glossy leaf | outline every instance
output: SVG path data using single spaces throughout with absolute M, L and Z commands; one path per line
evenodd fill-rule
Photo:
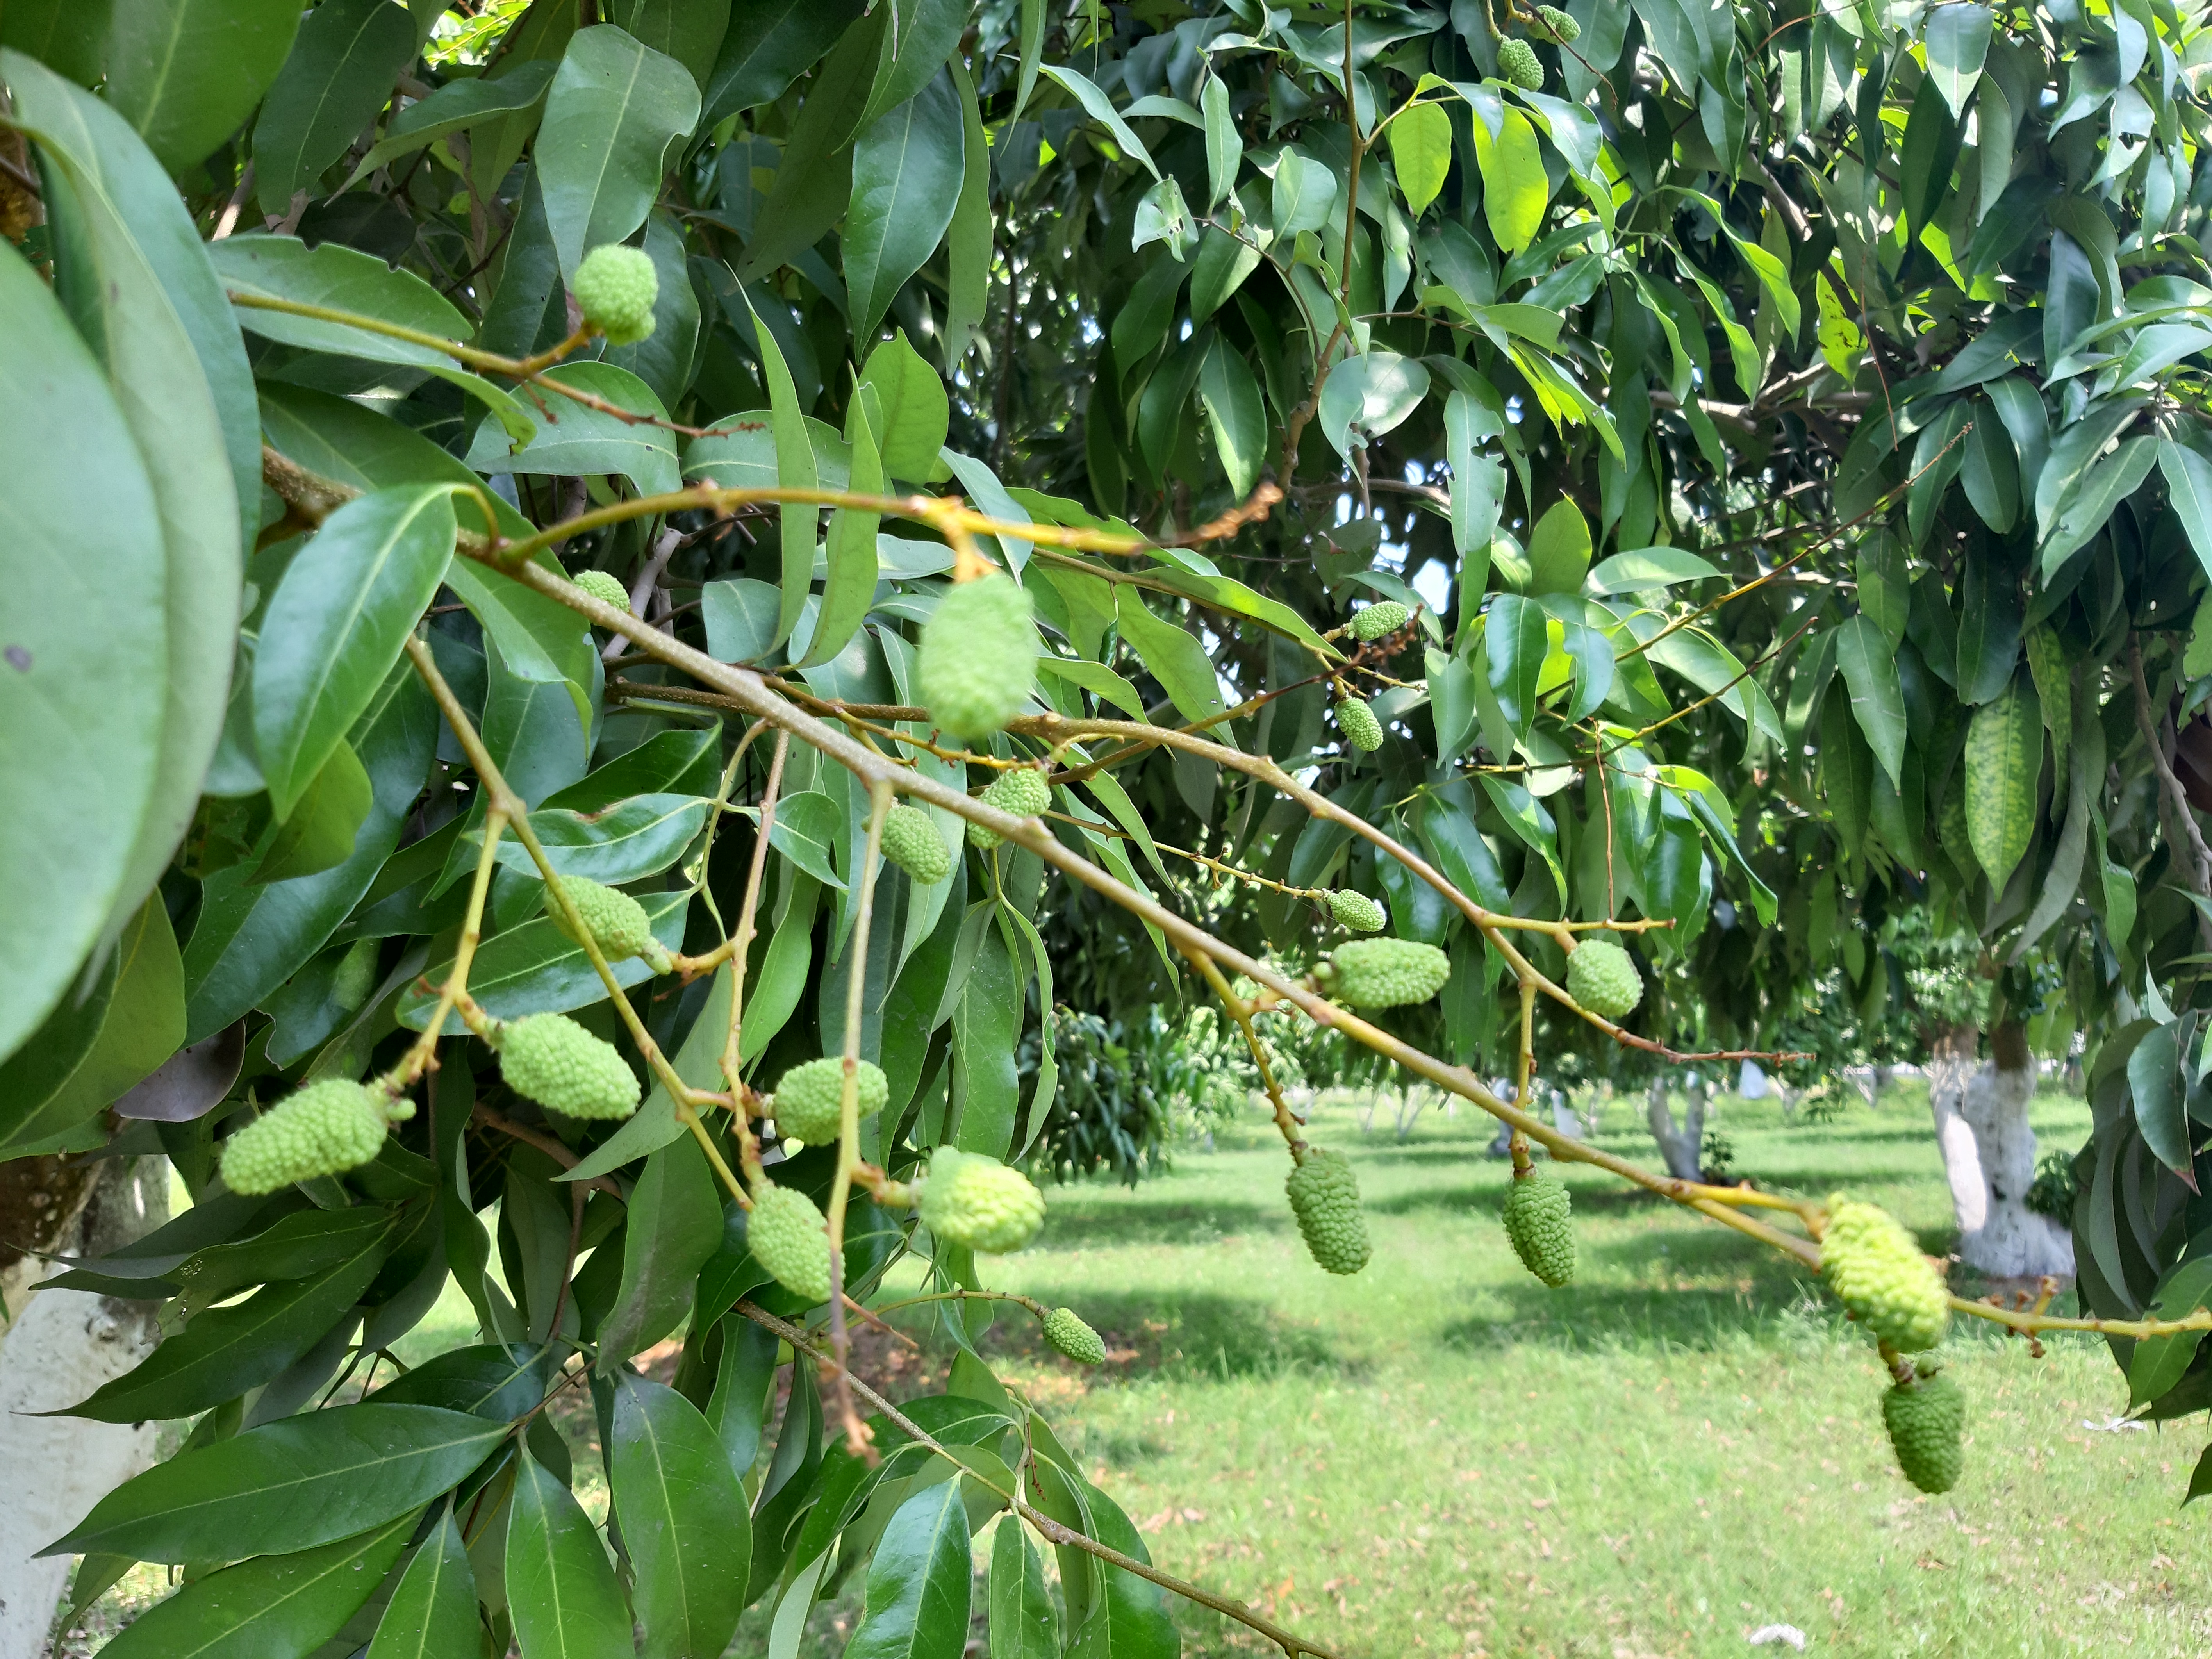
M 2180 1073 L 2181 1058 L 2177 1026 L 2164 1024 L 2149 1030 L 2127 1055 L 2126 1074 L 2135 1122 L 2153 1153 L 2170 1169 L 2184 1172 L 2191 1167 L 2191 1149 Z
M 520 1462 L 507 1533 L 504 1571 L 508 1600 L 523 1659 L 633 1659 L 631 1620 L 599 1534 L 558 1477 L 526 1455 Z
M 880 514 L 842 506 L 832 511 L 827 538 L 824 580 L 819 605 L 799 665 L 804 668 L 831 659 L 851 641 L 867 615 L 877 590 L 878 572 L 878 537 Z M 859 398 L 852 408 L 848 428 L 853 453 L 851 487 L 856 492 L 879 495 L 887 486 L 865 398 Z
M 1217 336 L 1208 350 L 1200 374 L 1199 388 L 1217 453 L 1234 494 L 1242 498 L 1249 494 L 1264 459 L 1268 426 L 1259 384 L 1243 356 L 1232 349 L 1223 337 Z
M 1548 631 L 1542 607 L 1516 594 L 1498 594 L 1491 602 L 1485 631 L 1488 684 L 1509 723 L 1525 738 L 1531 728 L 1537 711 L 1537 688 L 1549 647 Z
M 391 97 L 393 81 L 414 57 L 416 40 L 413 21 L 386 0 L 324 0 L 301 21 L 289 55 L 262 106 L 253 134 L 258 196 L 264 212 L 282 216 L 291 209 L 295 191 L 307 189 L 362 131 Z
M 554 869 L 561 874 L 581 876 L 605 885 L 622 885 L 668 869 L 696 838 L 713 803 L 709 798 L 690 794 L 653 793 L 636 795 L 586 810 L 548 805 L 531 813 L 531 825 Z M 495 855 L 502 866 L 526 878 L 539 873 L 529 851 L 508 833 L 502 836 Z M 481 829 L 472 829 L 460 836 L 456 859 L 471 872 L 483 841 Z
M 1499 248 L 1510 254 L 1531 243 L 1541 226 L 1549 198 L 1549 186 L 1534 127 L 1516 109 L 1506 108 L 1495 131 L 1480 118 L 1473 122 L 1476 160 L 1484 182 L 1483 206 L 1486 221 Z
M 507 1434 L 507 1425 L 425 1406 L 364 1404 L 331 1409 L 274 1422 L 178 1456 L 127 1482 L 100 1501 L 76 1528 L 42 1553 L 112 1551 L 143 1560 L 179 1563 L 203 1557 L 210 1538 L 237 1556 L 313 1547 L 410 1514 L 468 1474 Z
M 923 481 L 933 472 L 948 431 L 951 406 L 943 380 L 900 331 L 870 351 L 860 380 L 861 396 L 867 404 L 870 432 L 875 441 L 884 471 L 896 478 Z
M 635 421 L 556 397 L 549 400 L 550 418 L 540 422 L 534 439 L 517 447 L 495 421 L 482 422 L 471 446 L 466 464 L 486 473 L 514 472 L 544 475 L 613 474 L 629 478 L 641 494 L 665 493 L 681 488 L 681 474 L 673 436 L 665 427 Z M 629 411 L 665 422 L 667 412 L 650 387 L 635 374 L 615 364 L 579 361 L 548 371 L 545 378 L 574 388 Z
M 11 809 L 0 818 L 0 861 L 17 883 L 0 933 L 0 1056 L 12 1053 L 59 1003 L 121 894 L 157 776 L 165 700 L 160 669 L 167 661 L 166 559 L 155 498 L 137 447 L 100 365 L 83 344 L 45 283 L 13 248 L 0 252 L 0 332 L 13 343 L 0 372 L 0 442 L 12 459 L 0 486 L 0 507 L 10 526 L 12 579 L 0 588 L 0 629 L 8 672 L 0 675 L 0 776 L 9 780 Z M 80 525 L 79 482 L 89 468 L 101 478 L 101 534 L 87 539 Z M 141 672 L 111 677 L 105 665 L 117 659 L 136 662 Z M 97 631 L 77 625 L 89 615 L 101 618 Z
M 197 163 L 237 130 L 283 68 L 305 14 L 295 0 L 135 0 L 118 9 L 106 50 L 107 98 L 138 131 L 166 169 L 177 170 Z
M 1213 664 L 1199 641 L 1184 629 L 1156 616 L 1145 605 L 1137 588 L 1116 587 L 1117 613 L 1123 635 L 1186 720 L 1198 722 L 1221 712 L 1224 707 Z
M 810 0 L 766 0 L 734 6 L 714 66 L 706 82 L 702 125 L 711 127 L 732 114 L 777 98 L 831 46 L 863 9 L 858 0 L 829 0 L 829 3 L 814 3 Z
M 1836 663 L 1849 690 L 1852 712 L 1872 750 L 1893 787 L 1899 787 L 1906 742 L 1906 712 L 1893 652 L 1873 621 L 1863 615 L 1848 620 L 1837 633 Z
M 1418 217 L 1438 195 L 1449 173 L 1452 145 L 1450 121 L 1442 107 L 1433 103 L 1410 104 L 1394 117 L 1388 131 L 1392 159 L 1409 211 Z
M 681 64 L 617 27 L 605 25 L 579 30 L 571 39 L 550 86 L 535 149 L 537 173 L 562 276 L 570 278 L 586 252 L 602 244 L 626 241 L 643 223 L 657 196 L 672 143 L 690 133 L 700 117 L 700 89 Z
M 515 1343 L 456 1348 L 440 1354 L 376 1390 L 370 1399 L 380 1403 L 427 1405 L 503 1422 L 516 1419 L 542 1404 L 557 1367 L 557 1353 L 552 1347 Z
M 1002 1519 L 994 1532 L 988 1583 L 990 1659 L 1055 1659 L 1060 1651 L 1053 1605 L 1045 1583 L 1041 1559 L 1018 1518 Z
M 417 1546 L 378 1625 L 364 1659 L 445 1659 L 445 1656 L 463 1654 L 478 1639 L 477 1592 L 452 1506 L 448 1506 L 428 1536 Z
M 617 1391 L 611 1452 L 612 1501 L 635 1571 L 633 1601 L 645 1632 L 644 1659 L 690 1659 L 696 1655 L 719 1655 L 726 1647 L 742 1611 L 744 1586 L 731 1565 L 750 1559 L 750 1528 L 744 1494 L 714 1431 L 696 1407 L 673 1389 L 625 1376 Z
M 690 1310 L 694 1282 L 724 1236 L 721 1192 L 695 1138 L 688 1134 L 649 1155 L 629 1203 L 620 1280 L 612 1307 L 599 1327 L 599 1370 L 605 1375 L 675 1329 Z
M 469 980 L 471 993 L 494 1018 L 513 1019 L 531 1012 L 566 1012 L 604 1000 L 607 992 L 583 950 L 560 933 L 550 918 L 542 916 L 498 933 L 478 951 Z M 691 893 L 684 890 L 636 896 L 647 911 L 655 938 L 669 950 L 679 949 Z M 401 1024 L 420 1030 L 437 1003 L 437 994 L 416 985 L 402 996 L 394 1013 Z M 640 958 L 609 963 L 617 981 L 628 988 L 653 977 L 650 967 Z M 425 975 L 430 986 L 441 985 L 451 959 L 428 967 Z M 465 1029 L 456 1014 L 448 1018 L 447 1031 L 456 1035 Z
M 226 289 L 235 294 L 349 313 L 443 339 L 462 339 L 471 331 L 461 313 L 423 279 L 408 271 L 396 270 L 374 257 L 330 241 L 312 248 L 295 237 L 249 234 L 215 244 L 209 254 Z M 337 321 L 245 304 L 235 308 L 240 325 L 258 335 L 304 349 L 388 362 L 445 366 L 453 360 L 432 346 Z
M 926 1486 L 902 1504 L 885 1529 L 869 1568 L 861 1621 L 846 1651 L 848 1659 L 932 1659 L 960 1652 L 966 1641 L 969 1612 L 971 1564 L 968 1515 L 957 1479 Z
M 2017 678 L 2006 691 L 1976 712 L 1970 727 L 1963 761 L 1966 828 L 1975 857 L 1996 889 L 2002 890 L 2033 838 L 2043 749 L 2043 729 L 2039 701 L 2032 686 Z
M 949 225 L 963 183 L 964 117 L 949 73 L 939 72 L 912 97 L 884 114 L 861 133 L 854 153 L 852 194 L 842 239 L 842 260 L 856 339 L 869 340 L 898 290 L 934 252 Z

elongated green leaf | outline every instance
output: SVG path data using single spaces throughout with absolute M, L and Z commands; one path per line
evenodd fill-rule
M 866 617 L 877 590 L 878 568 L 877 541 L 880 514 L 851 507 L 833 510 L 827 538 L 825 574 L 820 605 L 799 665 L 804 667 L 830 660 L 843 650 Z M 851 489 L 863 494 L 881 494 L 887 487 L 865 397 L 852 404 L 848 428 L 853 453 Z
M 2181 1060 L 2177 1026 L 2165 1024 L 2148 1030 L 2128 1054 L 2126 1073 L 2133 1115 L 2146 1144 L 2162 1164 L 2177 1171 L 2189 1170 L 2191 1162 L 2190 1136 L 2180 1073 Z
M 842 260 L 856 340 L 869 341 L 900 288 L 934 252 L 948 227 L 963 187 L 964 115 L 949 72 L 939 72 L 910 99 L 881 116 L 861 133 L 854 150 L 851 202 L 844 225 Z
M 860 1624 L 847 1650 L 847 1659 L 932 1659 L 960 1652 L 966 1640 L 969 1611 L 971 1565 L 969 1527 L 958 1479 L 925 1486 L 900 1506 L 886 1528 L 869 1569 Z
M 0 483 L 0 510 L 9 526 L 10 580 L 0 586 L 0 631 L 8 672 L 0 673 L 0 773 L 10 805 L 0 820 L 0 866 L 11 872 L 12 896 L 0 929 L 0 1056 L 12 1053 L 58 1004 L 121 895 L 159 772 L 167 661 L 166 557 L 156 501 L 137 448 L 100 368 L 38 274 L 11 248 L 0 252 L 0 332 L 11 344 L 0 359 L 0 447 L 12 459 Z M 100 478 L 100 533 L 85 536 L 81 483 L 93 471 Z
M 1508 721 L 1524 739 L 1532 726 L 1537 707 L 1536 692 L 1549 645 L 1546 616 L 1540 605 L 1515 594 L 1499 594 L 1492 600 L 1485 630 L 1489 685 Z
M 689 1659 L 695 1655 L 719 1655 L 726 1647 L 743 1607 L 744 1586 L 731 1565 L 750 1559 L 750 1528 L 744 1494 L 714 1430 L 696 1407 L 676 1391 L 625 1374 L 617 1395 L 611 1452 L 612 1501 L 635 1570 L 633 1599 L 645 1632 L 644 1659 Z
M 1019 969 L 1010 943 L 1000 928 L 990 926 L 990 905 L 972 906 L 966 925 L 976 931 L 971 965 L 952 1013 L 953 1054 L 958 1066 L 956 1081 L 960 1113 L 956 1139 L 958 1149 L 1003 1158 L 1007 1153 L 1019 1104 L 1018 1074 L 1013 1056 L 1025 998 L 1024 975 Z
M 1531 571 L 1530 592 L 1537 594 L 1571 594 L 1578 592 L 1589 570 L 1592 547 L 1589 525 L 1572 500 L 1564 498 L 1549 507 L 1537 523 L 1530 539 L 1528 556 Z
M 531 813 L 531 826 L 556 872 L 617 886 L 666 870 L 696 837 L 712 804 L 708 798 L 689 794 L 656 793 L 633 796 L 610 805 L 583 810 L 549 805 Z M 538 872 L 528 850 L 510 836 L 502 836 L 496 855 L 501 866 L 526 877 Z M 482 829 L 474 826 L 459 838 L 459 864 L 472 872 L 481 848 Z
M 598 1334 L 602 1375 L 623 1368 L 629 1357 L 676 1329 L 690 1310 L 695 1280 L 724 1236 L 720 1194 L 696 1140 L 688 1134 L 648 1156 L 629 1206 L 621 1277 L 612 1307 L 602 1321 Z
M 518 64 L 509 73 L 495 78 L 474 77 L 451 82 L 399 112 L 386 126 L 383 137 L 356 164 L 348 186 L 397 157 L 408 155 L 446 136 L 501 117 L 520 115 L 537 109 L 544 102 L 556 65 L 550 60 L 543 59 Z
M 1018 1519 L 1009 1516 L 998 1525 L 994 1538 L 988 1589 L 990 1659 L 1055 1659 L 1060 1651 L 1053 1605 L 1045 1583 L 1041 1559 Z
M 332 1638 L 370 1596 L 404 1550 L 416 1517 L 410 1512 L 350 1538 L 295 1553 L 265 1555 L 191 1581 L 173 1596 L 142 1613 L 101 1650 L 126 1659 L 297 1659 Z
M 1224 709 L 1214 665 L 1199 641 L 1184 629 L 1154 615 L 1144 604 L 1139 589 L 1121 586 L 1115 590 L 1121 635 L 1165 690 L 1178 712 L 1188 721 L 1203 721 Z
M 702 126 L 712 128 L 730 115 L 775 99 L 829 50 L 863 9 L 858 0 L 750 0 L 734 8 L 714 65 L 705 83 Z
M 393 82 L 415 55 L 416 36 L 412 21 L 387 0 L 323 0 L 302 22 L 282 70 L 270 88 L 253 132 L 258 196 L 264 213 L 287 214 L 297 191 L 312 187 L 321 173 L 339 157 L 391 98 Z
M 950 404 L 944 382 L 900 330 L 870 352 L 860 381 L 862 397 L 868 405 L 870 432 L 875 441 L 884 471 L 898 479 L 926 480 L 934 471 L 949 428 Z
M 213 245 L 210 256 L 225 288 L 233 294 L 345 312 L 445 340 L 461 340 L 471 331 L 459 312 L 420 276 L 332 241 L 311 248 L 295 237 L 246 234 Z M 263 337 L 308 349 L 389 362 L 445 367 L 454 360 L 435 347 L 337 321 L 249 305 L 235 307 L 240 325 Z
M 1954 118 L 1963 117 L 1966 102 L 1980 77 L 1992 33 L 1992 11 L 1980 4 L 1962 3 L 1938 7 L 1927 14 L 1924 33 L 1929 72 Z
M 1418 217 L 1439 193 L 1449 173 L 1452 146 L 1450 121 L 1442 108 L 1431 102 L 1409 105 L 1393 118 L 1388 131 L 1392 158 L 1408 210 Z
M 530 442 L 516 447 L 495 421 L 480 423 L 467 455 L 467 465 L 486 473 L 510 472 L 562 476 L 615 474 L 629 478 L 641 494 L 665 493 L 681 487 L 681 473 L 673 434 L 662 426 L 637 422 L 557 397 L 548 400 L 550 414 Z M 653 391 L 634 373 L 611 362 L 578 362 L 548 370 L 546 378 L 596 397 L 628 411 L 665 422 L 668 413 Z
M 285 816 L 387 678 L 405 641 L 438 589 L 451 558 L 456 526 L 449 489 L 436 485 L 379 490 L 342 505 L 289 565 L 270 605 L 255 661 L 254 697 L 256 738 L 261 766 L 278 817 Z
M 380 1621 L 365 1659 L 441 1659 L 467 1653 L 479 1635 L 475 1582 L 452 1508 L 448 1507 L 430 1534 L 417 1547 Z
M 1042 64 L 1042 71 L 1076 98 L 1087 114 L 1107 127 L 1124 152 L 1137 160 L 1157 180 L 1163 175 L 1146 148 L 1114 108 L 1110 100 L 1095 83 L 1071 67 Z
M 1543 222 L 1549 197 L 1549 185 L 1534 127 L 1518 110 L 1505 108 L 1496 132 L 1480 117 L 1473 122 L 1476 160 L 1484 182 L 1483 205 L 1486 220 L 1500 249 L 1509 253 L 1519 252 L 1534 240 Z
M 593 1179 L 666 1146 L 686 1133 L 665 1085 L 657 1080 L 639 1110 L 562 1178 L 571 1181 Z M 732 973 L 726 964 L 718 970 L 698 1017 L 674 1059 L 675 1070 L 689 1086 L 711 1091 L 720 1086 L 720 1062 L 729 1018 Z
M 1837 632 L 1836 662 L 1850 690 L 1851 709 L 1869 746 L 1893 787 L 1899 787 L 1906 739 L 1906 714 L 1894 655 L 1879 628 L 1863 614 L 1850 619 Z
M 505 1582 L 523 1659 L 633 1659 L 631 1620 L 599 1534 L 564 1484 L 532 1457 L 520 1459 L 506 1540 Z
M 517 1343 L 488 1345 L 449 1350 L 379 1389 L 371 1399 L 380 1403 L 426 1405 L 501 1421 L 514 1420 L 542 1403 L 556 1368 L 557 1352 L 550 1347 Z
M 2212 463 L 2183 445 L 2162 441 L 2158 457 L 2169 489 L 2169 501 L 2203 566 L 2212 573 Z
M 586 252 L 602 244 L 625 241 L 644 222 L 658 194 L 671 144 L 692 132 L 702 109 L 697 85 L 681 64 L 617 27 L 605 25 L 580 30 L 571 38 L 552 82 L 535 147 L 535 167 L 562 275 L 570 279 Z
M 1109 1566 L 1103 1568 L 1103 1597 L 1083 1627 L 1071 1635 L 1070 1650 L 1081 1653 L 1110 1654 L 1113 1659 L 1176 1659 L 1181 1650 L 1180 1639 L 1163 1603 L 1163 1593 L 1158 1586 L 1125 1569 Z M 1134 1524 L 1109 1497 L 1076 1474 L 1068 1478 L 1081 1492 L 1091 1518 L 1091 1533 L 1097 1540 L 1149 1565 L 1149 1553 Z
M 246 1555 L 313 1547 L 410 1513 L 469 1474 L 507 1434 L 507 1425 L 424 1406 L 362 1404 L 285 1419 L 179 1456 L 108 1493 L 75 1529 L 41 1554 L 111 1551 L 143 1560 L 178 1563 L 205 1557 L 213 1540 L 219 1553 Z
M 1259 385 L 1242 355 L 1232 349 L 1224 337 L 1217 335 L 1207 352 L 1200 376 L 1200 395 L 1207 416 L 1216 450 L 1235 494 L 1241 497 L 1249 494 L 1264 459 L 1267 433 L 1266 412 Z
M 1336 177 L 1326 164 L 1294 149 L 1286 148 L 1279 154 L 1270 196 L 1274 234 L 1278 239 L 1291 237 L 1301 232 L 1319 230 L 1332 221 L 1340 186 Z
M 876 6 L 846 32 L 814 73 L 778 168 L 774 188 L 756 218 L 755 234 L 736 270 L 740 282 L 749 283 L 814 246 L 843 212 L 851 192 L 853 139 L 869 109 L 890 21 L 888 9 Z
M 44 1021 L 0 1067 L 0 1128 L 12 1139 L 44 1115 L 40 1109 L 65 1087 L 100 1036 L 118 978 L 119 953 L 105 963 L 88 980 L 71 988 Z M 38 1138 L 42 1124 L 20 1137 L 27 1139 Z
M 2002 695 L 1977 710 L 1969 729 L 1964 757 L 1966 820 L 1973 854 L 1996 889 L 2002 890 L 2033 838 L 2043 751 L 2043 730 L 2039 701 L 2032 686 L 2018 677 Z
M 295 0 L 137 0 L 118 8 L 107 45 L 107 94 L 167 169 L 176 171 L 202 161 L 240 126 L 283 68 L 305 14 Z
M 471 995 L 496 1018 L 513 1019 L 531 1012 L 568 1011 L 605 1000 L 606 990 L 582 948 L 562 936 L 550 918 L 542 916 L 501 933 L 478 950 L 469 981 Z M 670 951 L 680 948 L 691 891 L 685 890 L 639 895 L 657 939 Z M 420 1030 L 436 1006 L 437 995 L 416 984 L 402 996 L 394 1013 L 401 1024 Z M 652 969 L 641 958 L 629 958 L 609 964 L 617 981 L 627 988 L 653 977 Z M 449 959 L 428 968 L 425 976 L 431 986 L 441 985 L 451 963 Z M 449 1017 L 447 1032 L 454 1035 L 465 1029 L 457 1015 Z

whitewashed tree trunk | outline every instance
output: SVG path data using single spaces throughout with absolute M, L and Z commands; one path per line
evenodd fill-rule
M 1647 1097 L 1647 1122 L 1669 1173 L 1680 1180 L 1698 1181 L 1702 1177 L 1701 1157 L 1706 1098 L 1703 1079 L 1692 1073 L 1685 1087 L 1686 1109 L 1684 1121 L 1678 1126 L 1668 1100 L 1668 1080 L 1664 1076 L 1653 1079 Z
M 2023 1025 L 2009 1021 L 1992 1032 L 1990 1058 L 1975 1066 L 1976 1033 L 1972 1027 L 1952 1027 L 1937 1035 L 1929 1068 L 1931 1111 L 1960 1236 L 1958 1253 L 1964 1263 L 1992 1279 L 2072 1275 L 2074 1262 L 2070 1236 L 2053 1220 L 2026 1209 L 2025 1199 L 2034 1176 L 2036 1141 L 2027 1119 L 2037 1075 Z
M 82 1291 L 33 1288 L 46 1271 L 34 1256 L 21 1256 L 3 1268 L 13 1318 L 0 1345 L 0 1478 L 9 1498 L 0 1507 L 0 1659 L 41 1659 L 71 1565 L 68 1556 L 35 1559 L 34 1553 L 72 1527 L 106 1492 L 149 1467 L 155 1453 L 153 1425 L 124 1425 L 33 1414 L 72 1406 L 143 1358 L 156 1341 L 154 1302 L 127 1302 Z M 107 1160 L 94 1167 L 92 1190 L 58 1159 L 40 1191 L 10 1191 L 10 1211 L 36 1214 L 47 1224 L 35 1236 L 34 1249 L 98 1254 L 118 1248 L 167 1218 L 166 1161 Z

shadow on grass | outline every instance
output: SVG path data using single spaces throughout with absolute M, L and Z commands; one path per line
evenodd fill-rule
M 1101 1380 L 1164 1374 L 1182 1379 L 1267 1377 L 1295 1371 L 1325 1370 L 1336 1378 L 1352 1376 L 1359 1367 L 1340 1356 L 1320 1325 L 1283 1318 L 1260 1300 L 1202 1293 L 1061 1291 L 1041 1285 L 1030 1291 L 1047 1305 L 1071 1304 L 1103 1338 L 1110 1357 L 1109 1365 L 1091 1375 Z M 1047 1349 L 1034 1320 L 1000 1321 L 984 1343 L 985 1349 L 1042 1356 Z
M 1131 1199 L 1118 1194 L 1109 1201 L 1086 1204 L 1073 1194 L 1081 1189 L 1066 1189 L 1071 1196 L 1058 1200 L 1048 1193 L 1048 1218 L 1039 1242 L 1048 1250 L 1091 1246 L 1184 1245 L 1216 1240 L 1238 1232 L 1280 1232 L 1291 1224 L 1287 1206 L 1210 1198 L 1179 1200 L 1163 1194 L 1154 1199 Z
M 1806 1310 L 1796 1286 L 1784 1276 L 1747 1291 L 1733 1288 L 1645 1289 L 1583 1288 L 1551 1291 L 1534 1282 L 1493 1291 L 1510 1310 L 1497 1317 L 1473 1317 L 1453 1322 L 1440 1335 L 1444 1346 L 1474 1352 L 1531 1346 L 1576 1352 L 1711 1351 L 1743 1343 L 1797 1340 L 1826 1328 L 1826 1320 Z

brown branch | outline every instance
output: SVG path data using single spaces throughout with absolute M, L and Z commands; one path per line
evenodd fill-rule
M 565 1169 L 574 1169 L 582 1159 L 549 1133 L 533 1129 L 480 1103 L 472 1108 L 471 1120 L 538 1149 Z M 576 1183 L 580 1187 L 595 1188 L 626 1202 L 620 1187 L 607 1176 L 598 1176 Z

